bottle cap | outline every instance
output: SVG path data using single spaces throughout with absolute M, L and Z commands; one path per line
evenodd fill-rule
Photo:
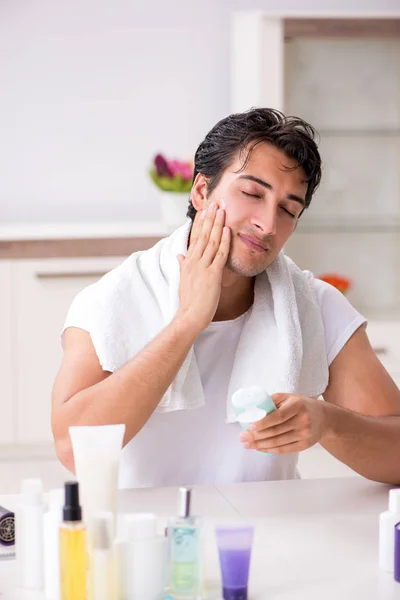
M 79 503 L 79 483 L 75 481 L 65 482 L 65 503 L 63 509 L 63 518 L 64 522 L 77 522 L 82 520 L 82 512 L 81 507 Z
M 244 410 L 255 407 L 264 402 L 268 396 L 267 392 L 259 386 L 253 386 L 249 387 L 241 388 L 234 393 L 232 397 L 232 403 L 235 408 Z
M 190 516 L 191 506 L 191 489 L 183 487 L 181 487 L 180 490 L 179 509 L 178 513 L 181 518 L 186 518 Z
M 138 514 L 128 514 L 124 515 L 124 532 L 126 541 L 133 542 L 139 540 L 153 538 L 157 536 L 157 517 L 152 513 L 140 513 Z
M 43 503 L 43 488 L 42 481 L 37 478 L 31 478 L 22 480 L 21 485 L 21 503 L 29 505 L 39 505 Z
M 400 514 L 400 488 L 394 488 L 389 491 L 389 511 L 391 512 Z
M 114 520 L 113 512 L 108 511 L 102 511 L 94 514 L 91 520 L 91 532 L 93 547 L 95 549 L 111 549 L 113 542 Z

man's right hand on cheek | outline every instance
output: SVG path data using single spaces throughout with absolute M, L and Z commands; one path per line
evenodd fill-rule
M 220 297 L 223 270 L 228 257 L 230 246 L 230 229 L 224 226 L 225 220 L 225 211 L 213 203 L 206 210 L 197 213 L 192 228 L 187 256 L 178 255 L 181 274 L 179 293 L 180 304 L 177 317 L 187 320 L 190 325 L 198 329 L 199 333 L 209 325 L 213 318 L 217 309 Z

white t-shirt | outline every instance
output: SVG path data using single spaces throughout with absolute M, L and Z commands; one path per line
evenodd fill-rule
M 205 396 L 205 405 L 200 408 L 162 413 L 154 412 L 142 429 L 123 449 L 121 459 L 120 488 L 225 483 L 299 478 L 296 467 L 299 454 L 272 456 L 253 450 L 244 450 L 239 438 L 241 427 L 236 423 L 226 424 L 226 402 L 228 386 L 237 346 L 244 323 L 251 310 L 233 321 L 212 322 L 196 341 L 194 348 Z M 314 284 L 324 324 L 327 356 L 330 365 L 351 336 L 365 320 L 339 291 L 325 282 L 315 279 Z M 85 328 L 86 319 L 82 318 L 79 307 L 73 303 L 66 321 L 65 328 L 71 326 Z

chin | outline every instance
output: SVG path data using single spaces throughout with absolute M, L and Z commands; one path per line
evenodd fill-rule
M 232 255 L 228 259 L 226 266 L 229 270 L 238 275 L 249 277 L 254 277 L 264 272 L 271 263 L 273 259 L 266 261 L 260 262 L 245 260 L 238 256 Z

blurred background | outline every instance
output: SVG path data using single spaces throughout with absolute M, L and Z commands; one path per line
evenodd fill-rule
M 369 335 L 378 355 L 397 383 L 400 379 L 400 0 L 347 0 L 298 2 L 294 0 L 176 0 L 171 4 L 156 0 L 72 0 L 68 2 L 1 0 L 0 5 L 0 319 L 0 479 L 3 492 L 13 491 L 21 475 L 39 474 L 51 487 L 66 475 L 55 460 L 50 425 L 51 388 L 61 357 L 59 335 L 69 304 L 78 291 L 121 262 L 131 252 L 147 248 L 184 220 L 188 194 L 162 190 L 148 174 L 157 153 L 190 166 L 195 150 L 209 129 L 226 114 L 256 106 L 270 106 L 309 120 L 319 130 L 324 180 L 285 251 L 301 266 L 336 282 L 352 303 L 369 318 Z M 301 470 L 304 477 L 347 475 L 350 471 L 315 448 L 301 456 Z

